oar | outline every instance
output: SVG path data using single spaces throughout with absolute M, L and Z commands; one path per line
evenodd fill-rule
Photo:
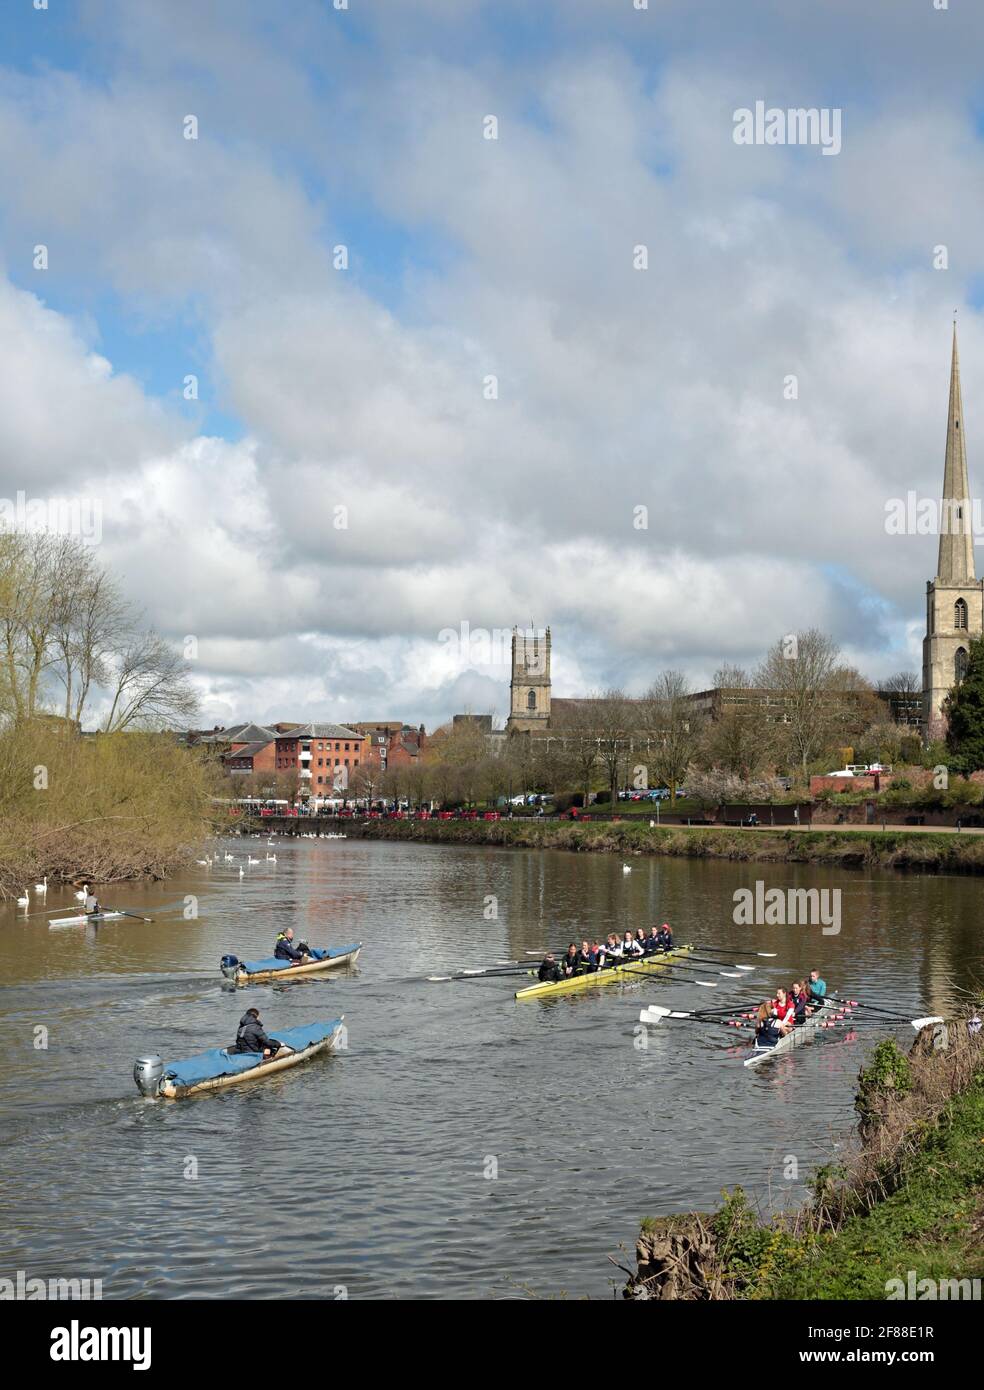
M 149 923 L 153 922 L 154 919 L 113 907 L 102 907 L 98 916 L 111 912 L 122 916 Z
M 458 972 L 453 975 L 417 977 L 418 980 L 429 982 L 466 982 L 479 978 L 486 978 L 520 976 L 525 976 L 535 973 L 525 966 L 503 969 L 492 967 L 484 969 L 475 969 Z
M 660 1006 L 652 1006 L 651 1008 L 640 1013 L 640 1021 L 652 1025 L 656 1025 L 664 1018 L 669 1018 L 689 1021 L 707 1026 L 715 1026 L 731 1028 L 750 1028 L 750 1024 L 725 1022 L 717 1019 L 704 1018 L 690 1012 L 668 1010 Z
M 840 996 L 832 995 L 828 997 L 836 1000 L 841 1004 L 874 1012 L 898 1022 L 906 1022 L 911 1024 L 917 1032 L 931 1024 L 941 1023 L 946 1020 L 940 1016 L 930 1016 L 913 1019 L 903 1014 L 877 1006 L 865 1004 L 855 1000 L 845 1000 Z
M 743 951 L 737 951 L 726 948 L 715 946 L 717 945 L 706 948 L 715 950 L 718 954 L 725 955 L 731 955 L 751 957 L 774 958 L 778 956 L 779 952 Z M 703 946 L 698 949 L 704 949 Z

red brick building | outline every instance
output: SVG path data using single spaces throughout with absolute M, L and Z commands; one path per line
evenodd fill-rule
M 311 723 L 292 727 L 275 735 L 275 771 L 298 771 L 301 792 L 316 796 L 329 794 L 334 790 L 347 790 L 351 776 L 369 758 L 369 740 L 361 731 L 342 725 Z
M 368 742 L 368 755 L 373 767 L 384 773 L 388 767 L 407 766 L 413 765 L 424 749 L 427 737 L 423 724 L 416 728 L 398 721 L 357 722 L 350 727 L 366 735 Z

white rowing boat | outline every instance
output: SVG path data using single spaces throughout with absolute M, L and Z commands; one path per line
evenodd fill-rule
M 84 925 L 90 922 L 96 922 L 125 917 L 128 913 L 116 911 L 108 911 L 88 915 L 83 913 L 67 917 L 50 919 L 48 923 L 48 927 L 55 927 L 75 925 Z
M 822 1005 L 803 1023 L 795 1027 L 772 1046 L 762 1047 L 756 1041 L 751 1055 L 742 1063 L 746 1067 L 757 1066 L 774 1056 L 798 1046 L 814 1034 L 837 1013 L 842 1006 L 830 999 L 826 999 Z

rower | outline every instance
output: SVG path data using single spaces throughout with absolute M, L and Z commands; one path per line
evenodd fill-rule
M 554 983 L 560 981 L 562 977 L 561 969 L 556 960 L 554 953 L 548 952 L 541 963 L 538 972 L 538 980 L 542 983 Z
M 580 973 L 580 957 L 576 943 L 571 942 L 561 964 L 561 968 L 564 978 L 570 978 L 579 973 Z
M 87 890 L 87 892 L 84 903 L 84 911 L 87 916 L 98 915 L 101 911 L 101 907 L 96 897 L 91 890 Z
M 254 1007 L 247 1010 L 240 1020 L 236 1043 L 227 1050 L 232 1054 L 261 1053 L 266 1058 L 276 1055 L 282 1045 L 278 1040 L 268 1037 L 265 1032 L 257 1009 Z
M 646 938 L 644 929 L 640 927 L 636 930 L 635 941 L 638 948 L 638 954 L 642 955 L 646 955 Z
M 642 955 L 642 948 L 633 936 L 630 930 L 626 930 L 622 943 L 621 942 L 623 958 L 629 959 L 638 957 Z
M 288 928 L 278 934 L 275 943 L 274 955 L 276 959 L 287 960 L 296 965 L 302 963 L 307 957 L 305 952 L 293 947 L 293 928 Z
M 598 969 L 598 956 L 599 948 L 596 944 L 592 946 L 586 938 L 581 944 L 579 955 L 581 972 L 592 973 Z
M 614 933 L 609 933 L 607 939 L 604 949 L 606 957 L 609 962 L 616 962 L 622 958 L 623 952 L 623 947 Z
M 811 1002 L 819 1004 L 822 1004 L 825 998 L 827 990 L 826 982 L 820 976 L 819 971 L 814 969 L 810 973 L 808 991 Z
M 661 950 L 667 951 L 673 948 L 673 935 L 668 923 L 663 923 L 658 933 L 658 939 Z
M 776 1015 L 778 1030 L 782 1036 L 791 1031 L 795 1021 L 795 1011 L 791 1000 L 786 990 L 780 987 L 777 992 L 777 996 L 772 1005 Z
M 645 939 L 645 955 L 651 955 L 660 953 L 663 949 L 660 942 L 659 930 L 654 923 L 650 929 L 649 935 Z
M 791 1000 L 794 1010 L 794 1021 L 796 1026 L 803 1024 L 806 1020 L 810 1011 L 808 1006 L 809 1002 L 808 996 L 802 981 L 795 981 L 792 988 Z

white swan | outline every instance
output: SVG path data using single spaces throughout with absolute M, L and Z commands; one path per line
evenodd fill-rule
M 239 876 L 241 880 L 244 876 L 244 869 L 240 864 L 239 871 Z
M 81 890 L 75 892 L 74 896 L 77 901 L 84 902 L 88 895 L 89 885 L 85 884 Z
M 255 859 L 247 855 L 247 863 L 250 865 L 256 865 L 260 863 L 259 859 Z
M 44 882 L 35 884 L 35 892 L 42 896 L 46 895 L 48 881 L 46 875 L 43 881 Z
M 626 874 L 631 873 L 631 866 L 627 865 L 628 864 L 623 864 L 622 869 L 623 873 Z
M 25 888 L 22 896 L 19 896 L 16 900 L 18 906 L 28 906 L 30 901 L 27 888 Z
M 276 854 L 266 854 L 266 861 L 276 864 L 277 862 L 277 858 Z

